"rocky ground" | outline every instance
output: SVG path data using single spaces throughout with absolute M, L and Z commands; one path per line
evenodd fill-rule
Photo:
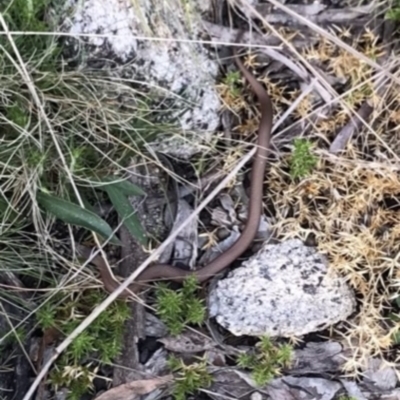
M 232 45 L 238 29 L 244 30 L 242 58 L 272 98 L 274 110 L 273 147 L 264 181 L 264 207 L 257 237 L 252 246 L 227 271 L 201 287 L 193 301 L 191 289 L 172 284 L 173 292 L 148 290 L 139 301 L 118 301 L 106 309 L 107 296 L 94 269 L 73 258 L 72 243 L 89 243 L 81 228 L 68 229 L 60 220 L 47 231 L 64 246 L 50 248 L 78 271 L 70 281 L 59 279 L 62 295 L 48 313 L 42 292 L 50 287 L 44 279 L 39 282 L 5 268 L 0 278 L 2 293 L 0 323 L 3 369 L 0 373 L 1 398 L 8 399 L 202 399 L 400 399 L 398 364 L 400 306 L 398 260 L 399 247 L 398 196 L 400 192 L 399 159 L 399 22 L 396 18 L 396 5 L 337 1 L 313 2 L 243 1 L 150 1 L 89 0 L 65 3 L 60 11 L 63 52 L 68 69 L 86 71 L 90 83 L 90 72 L 100 70 L 115 83 L 98 95 L 100 111 L 110 98 L 128 111 L 140 102 L 133 91 L 145 92 L 148 109 L 159 111 L 154 125 L 164 133 L 139 150 L 130 142 L 122 143 L 129 153 L 129 180 L 146 191 L 147 196 L 129 198 L 142 227 L 152 236 L 155 249 L 195 212 L 203 199 L 213 191 L 249 151 L 259 124 L 260 107 L 232 60 Z M 162 251 L 158 260 L 191 269 L 206 264 L 237 240 L 247 216 L 250 161 L 220 193 Z M 117 276 L 127 278 L 148 258 L 151 249 L 142 246 L 127 225 L 117 231 L 123 246 L 104 247 Z M 94 136 L 96 150 L 116 145 L 110 117 L 105 113 Z M 96 212 L 115 226 L 119 225 L 109 201 L 98 199 Z M 8 342 L 21 320 L 29 326 L 29 335 Z M 42 274 L 60 277 L 59 260 Z M 80 323 L 88 325 L 86 336 L 71 337 Z M 112 157 L 103 157 L 104 169 L 113 163 Z M 16 297 L 7 298 L 10 288 L 18 288 Z M 89 316 L 102 310 L 95 323 Z M 62 349 L 65 357 L 53 357 Z M 84 115 L 90 125 L 90 110 Z

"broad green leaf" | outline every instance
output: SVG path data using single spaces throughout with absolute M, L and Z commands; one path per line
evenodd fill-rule
M 94 213 L 66 200 L 53 196 L 43 192 L 39 192 L 37 195 L 37 199 L 40 205 L 47 211 L 66 223 L 83 227 L 99 234 L 105 239 L 111 237 L 110 242 L 117 245 L 121 245 L 121 243 L 113 233 L 112 228 L 102 219 Z
M 108 191 L 108 188 L 113 187 L 115 188 L 127 196 L 134 196 L 145 195 L 145 192 L 141 188 L 127 180 L 118 180 L 118 178 L 106 177 L 97 183 L 101 184 L 96 187 L 102 190 Z
M 116 210 L 123 222 L 126 227 L 132 236 L 136 238 L 141 244 L 146 245 L 147 243 L 147 238 L 139 220 L 135 214 L 131 204 L 128 199 L 123 192 L 113 185 L 107 185 L 106 188 L 109 197 Z

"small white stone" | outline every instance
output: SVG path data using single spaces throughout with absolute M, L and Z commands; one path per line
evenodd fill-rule
M 323 329 L 347 318 L 355 309 L 355 295 L 342 278 L 328 268 L 326 259 L 313 248 L 305 246 L 300 240 L 294 239 L 275 245 L 265 244 L 259 252 L 240 267 L 229 274 L 227 278 L 220 281 L 210 294 L 209 305 L 210 316 L 215 317 L 218 323 L 237 336 L 244 335 L 256 336 L 267 335 L 271 337 L 281 336 L 283 337 L 298 336 Z

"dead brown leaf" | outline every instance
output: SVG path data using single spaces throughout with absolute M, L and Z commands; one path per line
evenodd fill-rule
M 150 379 L 133 381 L 113 388 L 102 394 L 96 400 L 135 400 L 139 398 L 139 396 L 147 394 L 173 381 L 173 375 L 166 375 L 166 376 Z

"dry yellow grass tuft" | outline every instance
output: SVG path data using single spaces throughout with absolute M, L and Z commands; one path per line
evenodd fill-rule
M 312 130 L 304 133 L 312 141 L 319 160 L 312 173 L 305 179 L 293 181 L 289 174 L 290 155 L 280 155 L 272 165 L 267 177 L 267 188 L 266 199 L 273 203 L 275 211 L 273 227 L 279 239 L 299 238 L 304 240 L 311 235 L 315 238 L 319 251 L 327 256 L 331 267 L 343 276 L 354 289 L 359 300 L 359 309 L 352 319 L 330 331 L 333 337 L 342 339 L 351 349 L 351 355 L 344 368 L 347 375 L 357 375 L 370 356 L 384 355 L 394 343 L 394 334 L 400 333 L 400 326 L 389 319 L 391 304 L 400 292 L 400 215 L 400 139 L 398 126 L 400 119 L 400 89 L 394 85 L 388 85 L 384 93 L 378 94 L 371 80 L 375 71 L 361 59 L 322 37 L 317 45 L 303 50 L 301 55 L 305 60 L 315 63 L 331 76 L 342 80 L 345 93 L 342 99 L 348 109 L 339 104 L 332 115 L 315 123 L 310 121 Z M 331 143 L 337 132 L 350 120 L 348 108 L 355 111 L 366 100 L 375 107 L 368 121 L 369 127 L 353 138 L 340 158 L 325 151 L 327 143 Z M 243 134 L 255 132 L 259 121 L 257 107 L 246 100 L 244 90 L 232 96 L 228 86 L 220 85 L 218 91 L 228 107 L 249 118 L 236 130 Z M 337 36 L 367 56 L 376 59 L 383 55 L 383 49 L 374 33 L 367 29 L 356 38 L 349 30 L 336 29 Z M 259 81 L 264 84 L 273 101 L 276 114 L 280 113 L 299 96 L 300 90 L 284 87 L 285 82 L 271 82 L 268 76 L 258 76 Z M 297 108 L 293 116 L 307 121 L 313 107 L 312 95 L 307 95 Z M 252 70 L 257 70 L 257 59 L 251 55 L 245 58 L 245 65 Z
M 400 176 L 399 172 L 400 138 L 398 131 L 400 108 L 399 88 L 393 85 L 389 87 L 384 96 L 379 98 L 370 83 L 366 83 L 360 90 L 352 92 L 345 100 L 352 109 L 373 96 L 374 104 L 384 105 L 369 119 L 373 132 L 364 131 L 351 141 L 343 155 L 334 158 L 323 150 L 317 151 L 320 157 L 316 168 L 305 180 L 293 182 L 288 173 L 289 157 L 284 155 L 273 165 L 267 181 L 268 196 L 276 208 L 274 228 L 281 239 L 306 238 L 311 234 L 315 237 L 319 250 L 328 257 L 331 267 L 345 277 L 356 292 L 360 300 L 358 313 L 340 329 L 333 329 L 332 334 L 343 338 L 352 350 L 352 357 L 348 359 L 344 369 L 352 375 L 373 355 L 382 355 L 394 344 L 393 335 L 399 332 L 399 325 L 389 319 L 391 302 L 399 296 L 400 276 L 399 270 L 400 238 Z M 371 69 L 353 56 L 322 41 L 316 50 L 305 52 L 304 57 L 311 59 L 321 55 L 320 61 L 324 62 L 335 77 L 346 77 L 350 88 L 369 79 L 372 73 Z M 340 109 L 331 117 L 314 126 L 315 132 L 309 138 L 317 144 L 332 140 L 333 134 L 349 120 L 348 113 Z M 368 30 L 354 46 L 362 48 L 367 55 L 378 55 L 381 51 L 375 38 Z
M 331 267 L 345 277 L 361 298 L 360 312 L 349 325 L 345 337 L 351 342 L 357 358 L 362 362 L 369 356 L 389 347 L 392 343 L 388 335 L 390 331 L 390 322 L 384 323 L 385 309 L 389 307 L 389 302 L 398 292 L 399 279 L 397 254 L 400 254 L 400 223 L 399 214 L 400 204 L 391 209 L 391 203 L 397 203 L 396 197 L 400 194 L 400 175 L 394 171 L 358 165 L 357 159 L 347 160 L 347 163 L 340 164 L 321 158 L 317 167 L 308 178 L 300 182 L 292 182 L 284 171 L 288 167 L 285 159 L 273 165 L 267 184 L 269 191 L 268 195 L 276 208 L 276 220 L 274 226 L 279 237 L 286 239 L 298 237 L 304 240 L 310 233 L 314 235 L 320 251 L 328 257 Z

